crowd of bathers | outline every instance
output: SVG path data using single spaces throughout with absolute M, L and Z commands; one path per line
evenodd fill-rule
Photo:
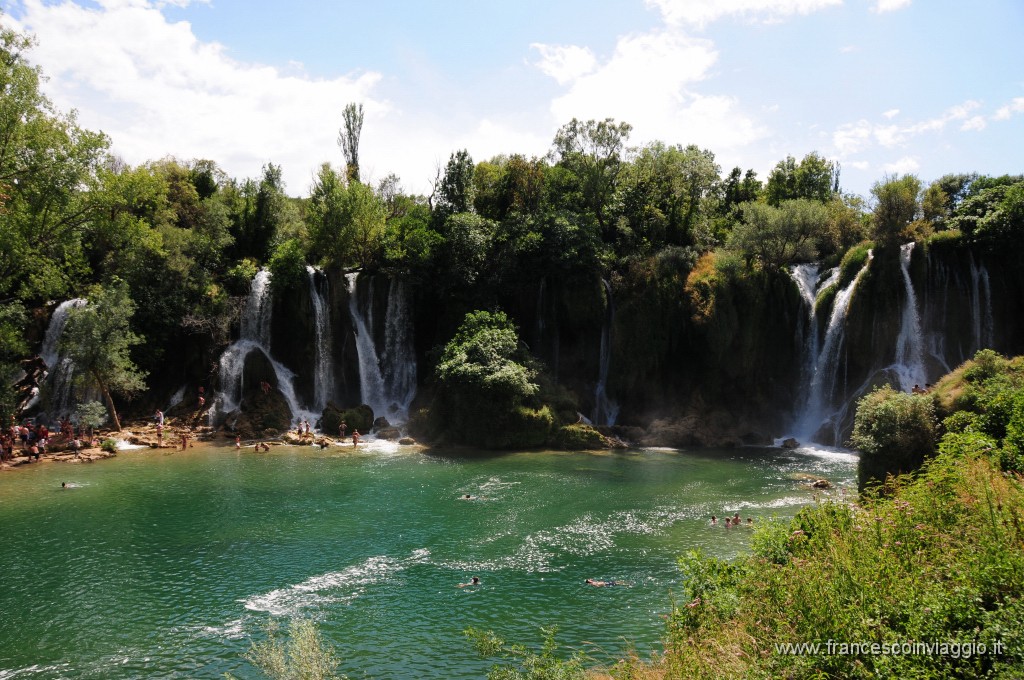
M 83 447 L 81 427 L 76 429 L 68 420 L 60 421 L 58 433 L 54 433 L 44 424 L 37 425 L 33 422 L 27 421 L 20 425 L 12 417 L 10 425 L 0 433 L 0 460 L 5 461 L 15 458 L 15 449 L 20 450 L 22 455 L 37 460 L 47 452 L 47 447 L 56 436 L 69 443 L 69 447 L 76 451 Z

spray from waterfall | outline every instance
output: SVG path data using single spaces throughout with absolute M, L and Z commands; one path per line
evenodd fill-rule
M 597 424 L 608 426 L 614 425 L 619 411 L 619 405 L 608 396 L 606 391 L 611 359 L 612 343 L 611 334 L 614 321 L 614 306 L 610 284 L 606 280 L 602 279 L 606 297 L 606 311 L 600 339 L 599 373 L 595 393 L 595 406 L 592 421 Z
M 794 428 L 796 435 L 803 440 L 814 440 L 823 427 L 832 425 L 833 442 L 840 439 L 841 422 L 846 410 L 846 403 L 836 404 L 838 394 L 841 351 L 845 333 L 845 322 L 854 291 L 868 269 L 874 254 L 869 250 L 867 260 L 854 279 L 836 294 L 824 339 L 819 350 L 813 358 L 804 391 L 806 396 Z M 835 280 L 830 276 L 829 281 Z

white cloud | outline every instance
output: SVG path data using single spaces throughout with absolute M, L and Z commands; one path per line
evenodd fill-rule
M 910 5 L 913 0 L 877 0 L 876 4 L 872 11 L 879 13 L 883 13 L 898 10 Z
M 645 0 L 646 4 L 658 8 L 666 22 L 672 25 L 686 24 L 699 27 L 726 16 L 737 16 L 743 18 L 759 18 L 769 21 L 796 14 L 808 14 L 829 7 L 842 5 L 842 0 Z
M 906 145 L 910 140 L 924 134 L 941 132 L 953 121 L 963 121 L 960 130 L 982 130 L 986 123 L 984 116 L 970 115 L 982 105 L 973 99 L 946 109 L 940 116 L 905 125 L 872 123 L 864 119 L 839 126 L 832 134 L 832 143 L 840 157 L 855 154 L 867 148 L 873 143 L 886 148 L 893 148 Z M 892 109 L 881 114 L 887 119 L 891 120 L 897 116 L 899 109 Z
M 839 127 L 833 134 L 833 145 L 841 156 L 857 153 L 871 141 L 873 127 L 871 123 L 862 119 L 855 123 L 845 124 Z
M 966 131 L 979 131 L 984 129 L 987 125 L 987 121 L 984 116 L 974 116 L 965 121 L 962 125 L 960 129 Z
M 695 143 L 713 148 L 724 148 L 744 145 L 763 136 L 765 132 L 755 121 L 739 111 L 736 98 L 697 93 L 691 87 L 707 77 L 718 56 L 711 41 L 691 38 L 676 30 L 659 30 L 651 33 L 628 35 L 619 39 L 613 54 L 606 62 L 595 66 L 592 71 L 571 80 L 567 91 L 552 102 L 551 109 L 554 120 L 614 118 L 632 124 L 645 140 L 661 139 L 674 143 Z
M 597 61 L 593 53 L 589 48 L 574 46 L 558 46 L 533 43 L 530 47 L 537 50 L 541 53 L 541 59 L 535 64 L 542 72 L 556 80 L 559 84 L 563 85 L 592 71 L 596 65 Z
M 1024 97 L 1018 97 L 1013 99 L 1010 103 L 999 108 L 993 116 L 991 120 L 999 121 L 1008 120 L 1015 114 L 1024 113 Z
M 905 174 L 915 172 L 920 169 L 920 164 L 916 158 L 906 156 L 896 161 L 885 164 L 882 167 L 883 171 L 887 173 Z
M 244 63 L 230 58 L 221 44 L 199 42 L 187 22 L 170 23 L 158 8 L 163 4 L 136 0 L 102 0 L 100 9 L 83 7 L 70 2 L 46 5 L 40 0 L 25 0 L 21 25 L 36 35 L 40 41 L 30 57 L 50 79 L 44 87 L 61 109 L 88 104 L 79 117 L 83 127 L 113 131 L 113 151 L 132 164 L 169 155 L 185 159 L 198 157 L 215 159 L 230 175 L 257 176 L 264 162 L 282 164 L 290 193 L 304 193 L 317 163 L 327 159 L 341 160 L 335 142 L 343 107 L 354 100 L 365 103 L 367 121 L 388 116 L 390 104 L 373 94 L 381 74 L 366 71 L 329 79 L 316 79 L 260 64 Z

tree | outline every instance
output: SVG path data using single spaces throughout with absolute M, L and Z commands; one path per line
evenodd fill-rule
M 559 129 L 554 138 L 552 154 L 560 165 L 571 171 L 575 175 L 584 207 L 589 209 L 601 228 L 606 241 L 614 241 L 613 224 L 607 210 L 616 187 L 616 181 L 622 166 L 622 157 L 632 126 L 625 122 L 617 123 L 611 117 L 601 121 L 589 120 L 584 123 L 574 118 L 570 122 Z
M 105 287 L 98 286 L 93 289 L 86 305 L 71 310 L 60 342 L 61 352 L 75 363 L 77 378 L 98 388 L 105 399 L 117 430 L 122 430 L 113 399 L 113 394 L 130 395 L 144 388 L 145 374 L 137 368 L 130 357 L 130 349 L 144 340 L 131 331 L 130 324 L 135 308 L 126 283 L 116 278 Z
M 791 156 L 777 163 L 769 175 L 765 190 L 766 199 L 769 204 L 777 206 L 783 201 L 802 198 L 826 202 L 839 190 L 839 168 L 837 164 L 822 157 L 815 152 L 811 152 L 799 163 Z
M 89 401 L 78 405 L 75 412 L 75 416 L 76 422 L 85 427 L 89 427 L 89 434 L 91 438 L 95 429 L 103 425 L 107 419 L 107 410 L 102 403 L 95 401 Z
M 812 260 L 817 257 L 817 241 L 826 230 L 828 223 L 828 212 L 823 204 L 807 199 L 784 201 L 778 208 L 759 202 L 741 204 L 741 210 L 743 221 L 735 227 L 728 240 L 728 249 L 742 253 L 747 260 L 758 260 L 765 269 L 775 269 L 789 263 Z
M 32 45 L 31 40 L 7 28 L 0 29 L 0 145 L 0 301 L 11 297 L 42 299 L 63 295 L 85 265 L 81 245 L 93 214 L 92 190 L 98 186 L 98 171 L 110 143 L 103 134 L 86 131 L 78 127 L 74 114 L 60 115 L 40 90 L 40 71 L 27 63 L 23 53 Z
M 887 176 L 881 181 L 874 184 L 871 191 L 877 202 L 873 211 L 873 237 L 878 246 L 889 246 L 898 245 L 909 238 L 909 227 L 918 215 L 918 197 L 921 191 L 921 182 L 915 175 L 908 174 L 901 177 L 897 175 Z
M 355 181 L 345 186 L 340 175 L 327 164 L 323 164 L 314 182 L 306 215 L 314 255 L 321 263 L 349 266 L 355 262 L 365 267 L 376 263 L 382 254 L 384 229 L 387 216 L 386 205 L 371 187 Z
M 435 189 L 435 199 L 433 207 L 438 223 L 443 223 L 448 216 L 461 213 L 468 213 L 473 211 L 474 198 L 474 188 L 473 179 L 475 170 L 472 158 L 466 149 L 452 153 L 444 171 L 443 175 Z
M 623 206 L 623 214 L 630 223 L 631 228 L 651 240 L 652 245 L 659 247 L 667 243 L 673 245 L 691 245 L 696 240 L 693 233 L 700 223 L 715 212 L 720 169 L 715 162 L 713 153 L 693 145 L 666 147 L 662 142 L 655 142 L 644 147 L 630 164 L 623 167 L 619 177 L 619 193 Z
M 533 381 L 537 374 L 519 340 L 517 332 L 504 312 L 477 311 L 466 315 L 454 337 L 445 347 L 435 372 L 439 392 L 431 413 L 436 423 L 456 441 L 499 448 L 517 444 L 522 445 L 533 437 L 533 445 L 543 444 L 554 420 L 547 408 L 536 411 L 525 408 L 540 388 Z
M 343 128 L 339 130 L 338 143 L 342 149 L 346 164 L 346 175 L 348 182 L 360 182 L 359 163 L 359 146 L 364 116 L 362 104 L 349 103 L 343 110 Z

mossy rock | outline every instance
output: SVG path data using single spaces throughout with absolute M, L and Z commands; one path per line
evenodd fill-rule
M 606 449 L 610 447 L 609 440 L 592 426 L 580 423 L 558 427 L 553 434 L 550 444 L 555 448 L 566 450 L 585 450 Z
M 350 409 L 342 409 L 332 402 L 327 405 L 322 414 L 320 427 L 322 432 L 333 434 L 337 432 L 341 422 L 345 422 L 347 426 L 347 434 L 351 434 L 355 429 L 363 433 L 371 432 L 374 420 L 374 415 L 372 410 L 369 406 L 364 404 Z

